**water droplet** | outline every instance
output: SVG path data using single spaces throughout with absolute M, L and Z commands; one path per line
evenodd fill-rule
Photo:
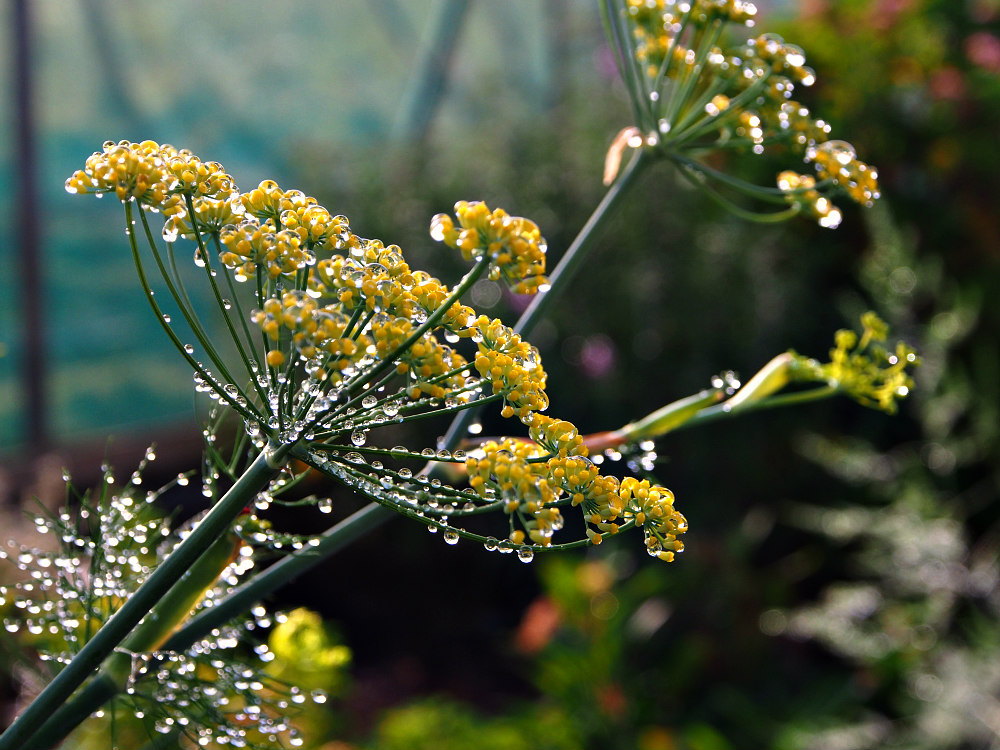
M 317 506 L 318 510 L 322 513 L 327 514 L 332 512 L 333 506 L 332 500 L 329 498 L 322 498 L 318 501 Z
M 498 540 L 493 537 L 488 537 L 484 543 L 484 548 L 488 551 L 496 551 L 498 546 Z
M 401 478 L 408 478 L 412 477 L 412 470 L 406 467 L 403 467 L 399 469 L 398 473 Z
M 367 409 L 370 409 L 375 406 L 378 400 L 376 396 L 372 394 L 365 397 L 362 401 L 362 406 Z
M 458 532 L 453 529 L 448 528 L 443 534 L 443 538 L 446 543 L 450 545 L 455 545 L 459 540 L 459 536 Z
M 528 546 L 523 546 L 518 549 L 518 557 L 520 561 L 524 563 L 531 563 L 534 557 L 534 552 L 532 548 Z

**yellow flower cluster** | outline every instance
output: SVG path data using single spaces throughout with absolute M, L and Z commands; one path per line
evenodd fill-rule
M 627 522 L 643 528 L 647 553 L 665 561 L 672 561 L 675 553 L 683 550 L 683 543 L 677 538 L 687 530 L 687 521 L 673 507 L 673 494 L 665 488 L 631 478 L 622 480 L 602 474 L 587 457 L 587 449 L 567 435 L 577 431 L 569 422 L 553 420 L 546 422 L 536 421 L 531 428 L 535 442 L 508 439 L 488 442 L 465 460 L 470 486 L 485 499 L 499 496 L 505 511 L 511 518 L 510 542 L 520 544 L 527 540 L 548 547 L 554 534 L 565 523 L 559 507 L 567 504 L 581 507 L 587 525 L 587 536 L 592 544 L 601 544 L 606 534 L 616 534 Z M 563 452 L 555 452 L 546 446 L 560 444 Z M 514 528 L 515 517 L 522 528 Z
M 227 226 L 239 222 L 242 218 L 242 207 L 233 198 L 200 196 L 192 198 L 195 220 L 199 232 L 216 232 Z M 164 209 L 164 213 L 169 215 L 164 225 L 163 236 L 167 241 L 175 241 L 178 236 L 195 241 L 196 235 L 192 223 L 188 218 L 188 211 L 184 208 L 183 200 L 180 196 L 174 195 L 168 201 L 179 199 Z
M 822 363 L 796 355 L 792 375 L 797 380 L 825 382 L 843 392 L 861 404 L 893 414 L 897 408 L 897 401 L 906 397 L 914 384 L 906 369 L 919 365 L 919 359 L 914 350 L 903 342 L 898 342 L 892 353 L 880 345 L 888 337 L 888 326 L 871 311 L 861 317 L 862 331 L 860 336 L 853 330 L 839 330 L 835 336 L 835 347 L 830 350 L 830 362 Z
M 219 257 L 225 266 L 235 271 L 235 278 L 239 281 L 244 281 L 254 276 L 258 268 L 263 268 L 272 279 L 285 275 L 292 275 L 315 263 L 315 257 L 305 246 L 298 234 L 288 229 L 277 230 L 272 220 L 268 219 L 262 224 L 255 219 L 248 219 L 236 224 L 228 224 L 217 229 L 213 226 L 199 227 L 203 231 L 218 231 L 220 241 L 225 248 Z
M 678 3 L 673 0 L 627 0 L 626 13 L 632 27 L 635 40 L 637 61 L 643 63 L 650 78 L 656 78 L 662 73 L 667 74 L 671 67 L 693 69 L 696 38 L 681 44 L 677 37 L 682 30 L 691 29 L 696 32 L 712 27 L 718 23 L 735 23 L 752 27 L 757 10 L 753 4 L 739 0 L 695 0 L 691 3 Z M 710 58 L 709 63 L 717 67 L 725 62 L 720 53 Z M 670 63 L 666 62 L 670 54 Z
M 748 41 L 749 58 L 748 65 L 759 72 L 767 71 L 778 76 L 775 83 L 779 88 L 774 92 L 784 98 L 783 77 L 808 87 L 815 81 L 815 72 L 805 64 L 805 53 L 799 46 L 787 43 L 778 34 L 766 33 Z
M 634 520 L 636 524 L 644 529 L 647 552 L 651 555 L 668 562 L 673 560 L 675 553 L 683 551 L 684 545 L 677 537 L 686 532 L 688 527 L 686 518 L 673 508 L 674 495 L 671 491 L 659 485 L 650 485 L 648 480 L 637 480 L 631 476 L 621 481 L 620 496 L 625 507 L 625 518 Z
M 632 33 L 635 58 L 645 73 L 645 98 L 649 101 L 637 109 L 643 116 L 648 109 L 650 121 L 640 124 L 656 136 L 645 140 L 672 155 L 693 147 L 748 149 L 759 155 L 771 146 L 790 151 L 816 166 L 817 179 L 784 171 L 777 180 L 789 203 L 814 215 L 823 227 L 836 227 L 842 215 L 826 195 L 836 191 L 844 192 L 853 200 L 868 207 L 879 195 L 876 170 L 860 161 L 849 143 L 829 140 L 830 126 L 792 98 L 796 86 L 811 86 L 815 80 L 815 72 L 807 66 L 804 51 L 775 34 L 762 34 L 728 50 L 720 46 L 723 27 L 730 22 L 751 27 L 757 9 L 750 3 L 720 0 L 625 0 L 625 18 Z M 757 189 L 763 200 L 767 190 Z M 699 173 L 687 160 L 684 165 Z
M 301 290 L 291 290 L 283 294 L 280 299 L 272 297 L 266 300 L 262 310 L 253 313 L 252 319 L 272 341 L 279 342 L 283 331 L 290 332 L 293 345 L 306 360 L 313 360 L 324 368 L 324 373 L 336 384 L 342 380 L 340 372 L 355 364 L 367 351 L 372 342 L 368 336 L 362 335 L 351 336 L 349 328 L 350 319 L 334 306 L 320 306 L 316 300 Z M 279 366 L 285 362 L 285 356 L 279 347 L 268 352 L 267 361 L 272 366 Z
M 86 161 L 84 169 L 76 171 L 66 182 L 67 191 L 73 193 L 114 193 L 120 200 L 125 201 L 133 198 L 142 204 L 170 215 L 184 211 L 182 195 L 226 199 L 231 198 L 235 187 L 232 179 L 217 162 L 203 162 L 190 152 L 147 140 L 137 144 L 125 140 L 118 142 L 106 141 L 101 152 L 95 152 Z
M 841 211 L 816 189 L 816 181 L 814 177 L 797 173 L 789 170 L 781 172 L 778 176 L 777 181 L 778 187 L 787 194 L 789 200 L 794 202 L 811 212 L 821 226 L 828 228 L 835 228 L 840 224 L 842 217 Z
M 463 356 L 449 346 L 438 341 L 437 337 L 430 332 L 425 333 L 404 350 L 403 343 L 410 338 L 416 328 L 408 318 L 379 315 L 373 319 L 371 330 L 374 339 L 377 357 L 384 359 L 394 353 L 397 360 L 396 372 L 410 374 L 410 381 L 406 391 L 409 397 L 415 399 L 425 395 L 435 398 L 455 397 L 456 402 L 466 403 L 470 398 L 470 394 L 462 392 L 468 380 L 463 373 L 468 363 Z
M 261 221 L 279 225 L 285 230 L 295 233 L 306 247 L 313 251 L 324 251 L 355 250 L 363 241 L 351 233 L 347 218 L 341 215 L 333 215 L 313 198 L 297 190 L 282 190 L 273 180 L 264 180 L 254 189 L 240 196 L 240 200 L 245 211 Z
M 447 214 L 437 214 L 431 221 L 431 237 L 459 250 L 466 260 L 478 259 L 486 255 L 490 258 L 490 279 L 502 280 L 516 292 L 528 294 L 546 290 L 549 282 L 545 276 L 545 255 L 547 247 L 536 224 L 528 219 L 508 215 L 503 209 L 490 210 L 483 202 L 460 201 L 454 206 L 459 225 Z
M 861 205 L 870 206 L 879 196 L 876 170 L 858 159 L 855 149 L 849 144 L 840 140 L 831 140 L 809 148 L 806 153 L 806 160 L 814 162 L 820 178 L 830 180 L 846 191 L 853 200 Z
M 548 407 L 548 397 L 545 392 L 546 377 L 537 350 L 497 319 L 490 320 L 483 315 L 473 323 L 473 338 L 478 341 L 479 349 L 474 364 L 481 376 L 491 383 L 494 394 L 503 394 L 505 403 L 502 413 L 505 417 L 517 415 L 523 421 L 529 419 L 532 412 L 543 411 Z

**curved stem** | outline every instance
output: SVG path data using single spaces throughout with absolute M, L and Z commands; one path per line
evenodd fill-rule
M 746 402 L 735 408 L 726 403 L 719 404 L 703 409 L 692 416 L 682 424 L 675 426 L 674 430 L 682 429 L 727 417 L 739 415 L 763 409 L 775 408 L 794 405 L 816 401 L 835 395 L 839 389 L 835 386 L 825 385 L 821 387 L 789 394 L 774 396 L 758 400 Z

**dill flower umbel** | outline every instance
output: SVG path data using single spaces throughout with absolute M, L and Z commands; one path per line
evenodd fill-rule
M 534 294 L 546 291 L 546 243 L 536 223 L 477 202 L 457 202 L 454 217 L 440 213 L 431 221 L 430 237 L 458 250 L 473 266 L 455 288 L 408 264 L 401 248 L 353 234 L 348 219 L 325 208 L 311 197 L 268 180 L 243 194 L 221 166 L 164 144 L 109 142 L 66 182 L 73 193 L 114 193 L 124 204 L 130 245 L 149 304 L 194 372 L 196 387 L 242 418 L 248 436 L 263 450 L 273 445 L 376 502 L 423 523 L 451 544 L 464 537 L 530 562 L 536 551 L 600 543 L 606 535 L 641 526 L 649 554 L 668 561 L 683 547 L 677 539 L 687 528 L 667 489 L 602 475 L 574 424 L 547 415 L 546 375 L 537 349 L 501 320 L 480 315 L 461 298 L 483 276 L 506 283 L 515 293 Z M 489 441 L 465 451 L 440 444 L 411 449 L 378 441 L 388 425 L 452 414 L 495 403 L 503 417 L 518 418 L 523 436 Z M 230 342 L 216 346 L 189 300 L 175 260 L 175 248 L 180 240 L 193 242 L 194 263 L 203 269 Z M 195 341 L 186 344 L 150 287 L 137 237 L 145 237 L 153 263 Z M 464 529 L 462 519 L 492 511 L 506 517 L 506 531 L 495 538 Z M 555 543 L 567 508 L 579 507 L 588 533 L 576 541 Z M 265 511 L 276 494 L 269 489 L 259 495 L 254 508 Z M 443 483 L 435 466 L 452 465 L 453 485 Z M 162 232 L 149 227 L 153 212 L 165 217 Z
M 920 361 L 914 349 L 901 340 L 891 351 L 882 346 L 888 336 L 888 326 L 873 312 L 867 312 L 861 318 L 862 334 L 848 329 L 838 331 L 835 336 L 835 346 L 829 351 L 830 361 L 825 363 L 796 355 L 791 370 L 793 380 L 824 382 L 863 405 L 890 413 L 895 413 L 898 401 L 906 397 L 913 387 L 913 381 L 907 369 L 918 366 Z
M 794 98 L 798 87 L 810 87 L 817 79 L 801 48 L 767 32 L 736 43 L 727 40 L 728 28 L 753 28 L 757 12 L 753 3 L 736 0 L 604 0 L 604 11 L 633 107 L 634 126 L 624 130 L 610 151 L 606 178 L 613 179 L 625 147 L 646 148 L 673 162 L 690 181 L 739 216 L 762 221 L 778 221 L 803 212 L 815 217 L 821 226 L 832 228 L 841 223 L 841 211 L 830 200 L 839 193 L 866 207 L 879 197 L 876 170 L 859 159 L 852 145 L 830 137 L 831 127 Z M 814 175 L 782 170 L 775 187 L 755 185 L 708 166 L 703 157 L 710 152 L 743 152 L 795 158 L 814 167 Z M 786 210 L 769 211 L 749 210 L 733 199 L 740 197 L 789 206 Z
M 490 260 L 490 279 L 502 280 L 517 293 L 531 293 L 548 289 L 548 281 L 544 275 L 546 244 L 536 224 L 527 218 L 510 216 L 502 209 L 489 210 L 485 203 L 460 201 L 455 206 L 455 214 L 459 221 L 458 228 L 448 214 L 438 214 L 432 220 L 431 235 L 435 239 L 460 250 L 466 260 L 478 259 L 486 255 Z

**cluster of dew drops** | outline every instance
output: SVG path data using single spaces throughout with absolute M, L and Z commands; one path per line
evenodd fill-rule
M 91 636 L 112 613 L 112 602 L 127 598 L 148 576 L 156 559 L 168 551 L 175 536 L 153 504 L 169 487 L 187 485 L 190 475 L 182 474 L 157 491 L 140 491 L 143 469 L 157 457 L 151 446 L 125 486 L 114 492 L 115 476 L 110 466 L 104 464 L 100 486 L 94 489 L 97 501 L 84 494 L 52 514 L 33 517 L 34 529 L 44 538 L 34 548 L 11 540 L 0 552 L 0 560 L 12 563 L 21 581 L 0 588 L 0 607 L 10 608 L 2 624 L 8 633 L 40 639 L 40 661 L 66 665 L 83 645 L 85 631 Z M 248 663 L 237 648 L 248 633 L 264 631 L 284 618 L 283 613 L 271 616 L 263 606 L 256 604 L 247 620 L 216 629 L 183 652 L 162 652 L 133 655 L 133 670 L 122 699 L 131 704 L 130 712 L 161 734 L 182 732 L 202 746 L 217 744 L 248 748 L 255 732 L 272 746 L 282 741 L 293 747 L 303 746 L 303 739 L 284 717 L 305 702 L 326 703 L 327 693 L 274 683 L 261 668 L 276 657 L 263 641 L 251 648 L 256 665 Z M 244 554 L 222 574 L 219 585 L 207 591 L 203 606 L 211 606 L 253 566 Z M 69 488 L 71 477 L 64 470 L 63 479 Z M 104 708 L 93 715 L 104 716 Z
M 36 515 L 33 519 L 34 529 L 43 539 L 34 548 L 8 539 L 5 549 L 0 549 L 0 559 L 13 563 L 21 579 L 12 586 L 0 586 L 0 607 L 12 604 L 4 621 L 5 631 L 14 634 L 23 630 L 32 636 L 60 636 L 65 650 L 40 654 L 43 661 L 65 663 L 81 646 L 80 633 L 92 628 L 90 620 L 97 620 L 97 626 L 113 612 L 99 609 L 126 597 L 147 577 L 158 545 L 170 536 L 169 526 L 151 506 L 164 489 L 140 493 L 142 468 L 157 457 L 152 447 L 147 450 L 141 464 L 121 491 L 112 492 L 115 477 L 110 465 L 103 465 L 100 486 L 91 491 L 101 498 L 95 502 L 80 496 L 75 508 L 70 502 L 54 513 Z M 70 476 L 65 470 L 62 478 L 69 488 Z M 87 611 L 87 602 L 97 602 L 94 609 Z
M 283 746 L 302 747 L 305 740 L 288 718 L 308 703 L 325 704 L 330 696 L 322 689 L 307 690 L 273 680 L 261 666 L 249 664 L 241 657 L 228 651 L 237 647 L 247 631 L 265 630 L 285 619 L 285 614 L 270 615 L 265 607 L 258 604 L 252 608 L 251 615 L 245 622 L 216 630 L 183 653 L 145 654 L 136 656 L 126 694 L 133 702 L 136 717 L 151 722 L 154 730 L 160 734 L 184 733 L 201 746 L 216 744 L 233 747 L 259 747 L 258 736 L 266 742 L 265 747 Z M 255 659 L 262 665 L 274 661 L 275 655 L 264 642 L 252 648 Z

